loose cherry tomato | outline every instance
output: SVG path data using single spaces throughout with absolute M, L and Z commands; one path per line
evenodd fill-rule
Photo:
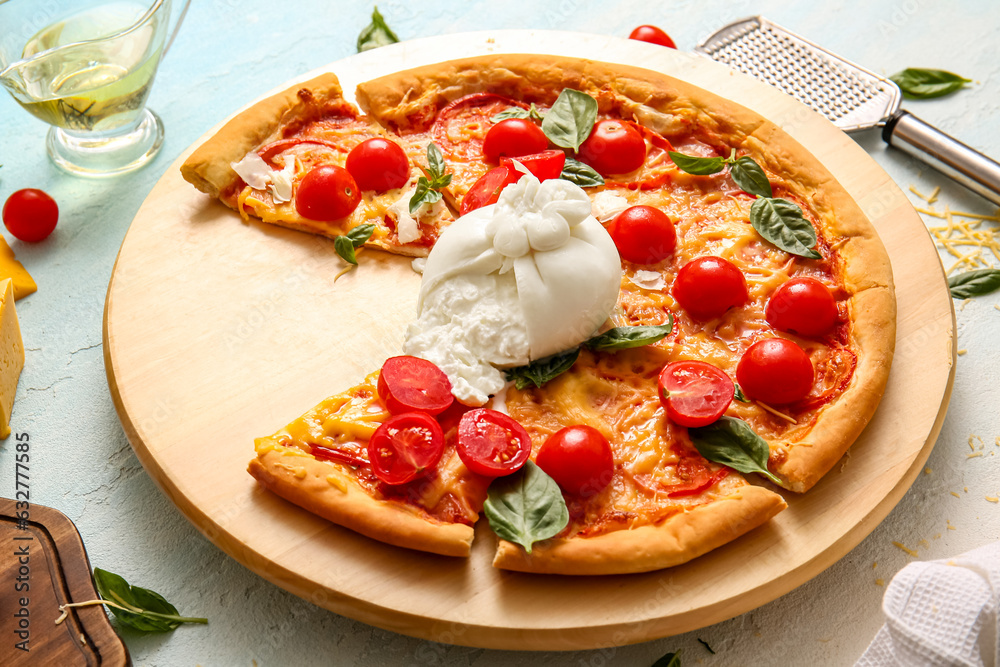
M 384 191 L 401 187 L 408 182 L 410 170 L 409 160 L 403 150 L 397 143 L 381 138 L 372 138 L 364 141 L 353 148 L 348 155 L 346 162 L 346 168 L 361 190 L 369 190 Z
M 687 427 L 696 427 L 705 426 L 718 420 L 728 408 L 734 397 L 734 384 L 726 373 L 714 365 L 702 361 L 689 360 L 670 363 L 661 371 L 658 381 L 658 388 L 661 402 L 666 409 L 669 419 L 675 423 Z
M 730 308 L 744 306 L 749 298 L 746 282 L 742 272 L 734 265 L 725 259 L 714 256 L 704 256 L 687 263 L 678 272 L 673 284 L 673 296 L 692 318 L 699 321 L 707 321 L 721 316 Z
M 508 475 L 520 469 L 529 458 L 532 444 L 529 434 L 516 420 L 501 412 L 484 408 L 470 410 L 462 416 L 458 429 L 457 452 L 460 458 L 472 472 L 489 477 L 495 477 Z
M 450 382 L 446 374 L 433 363 L 424 359 L 406 355 L 388 358 L 382 366 L 377 386 L 377 393 L 391 414 L 398 414 L 408 412 L 423 412 L 433 415 L 443 412 L 453 403 Z
M 563 428 L 549 437 L 539 450 L 536 459 L 536 464 L 554 479 L 563 491 L 569 494 L 580 496 L 590 496 L 598 493 L 610 483 L 614 470 L 614 458 L 610 445 L 604 435 L 594 428 L 586 425 L 576 425 Z
M 512 167 L 500 166 L 490 170 L 476 181 L 465 195 L 460 208 L 460 215 L 464 215 L 478 208 L 496 203 L 502 190 L 508 185 L 516 183 L 522 175 Z
M 828 287 L 815 278 L 804 276 L 791 279 L 780 286 L 772 295 L 767 304 L 765 314 L 767 321 L 776 329 L 787 332 L 793 332 L 803 336 L 816 337 L 822 336 L 831 331 L 837 322 L 839 314 L 835 300 Z
M 500 157 L 500 165 L 516 171 L 512 164 L 514 159 L 521 163 L 533 175 L 541 181 L 559 178 L 565 165 L 566 155 L 562 150 L 546 150 L 539 153 L 512 158 L 508 157 Z
M 657 262 L 672 254 L 676 245 L 676 235 L 674 224 L 666 214 L 654 207 L 643 205 L 638 205 L 626 209 L 613 219 L 607 228 L 622 258 L 635 263 L 648 264 Z
M 540 127 L 529 119 L 510 118 L 501 121 L 490 128 L 487 132 L 483 141 L 483 153 L 487 160 L 494 163 L 498 163 L 502 156 L 515 157 L 538 153 L 547 149 L 549 141 Z
M 581 160 L 591 166 L 603 176 L 632 172 L 642 166 L 646 155 L 646 144 L 640 132 L 630 125 L 620 120 L 605 119 L 597 122 L 588 137 L 580 146 L 579 153 Z
M 295 206 L 298 213 L 309 220 L 331 221 L 346 217 L 356 208 L 361 198 L 360 190 L 351 174 L 345 168 L 329 165 L 323 165 L 315 168 L 308 172 L 299 184 L 295 196 Z
M 56 226 L 58 218 L 58 207 L 55 201 L 47 194 L 40 189 L 21 189 L 11 194 L 6 201 L 2 210 L 2 218 L 5 225 L 12 235 L 20 240 L 28 242 L 40 242 L 49 236 Z
M 380 480 L 387 484 L 394 485 L 403 484 L 413 480 L 437 464 L 443 452 L 444 439 L 441 427 L 433 417 L 421 412 L 412 412 L 392 416 L 379 426 L 370 439 L 368 445 L 368 457 L 373 471 Z
M 629 39 L 647 42 L 667 47 L 676 49 L 676 45 L 670 36 L 661 29 L 651 25 L 641 25 L 633 30 L 629 35 Z
M 757 342 L 744 353 L 737 367 L 737 379 L 747 397 L 776 405 L 792 403 L 805 397 L 809 392 L 813 384 L 814 374 L 812 363 L 804 350 L 792 341 L 780 338 L 769 338 Z

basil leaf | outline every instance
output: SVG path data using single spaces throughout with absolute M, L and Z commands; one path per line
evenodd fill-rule
M 766 175 L 762 168 L 749 156 L 743 156 L 731 163 L 730 174 L 737 185 L 746 192 L 757 196 L 769 198 L 773 196 L 772 188 Z
M 533 384 L 538 387 L 558 376 L 572 367 L 579 355 L 579 347 L 571 350 L 540 359 L 525 366 L 516 367 L 505 371 L 505 376 L 508 381 L 514 381 L 517 389 L 522 390 Z
M 563 90 L 544 118 L 541 126 L 545 135 L 556 145 L 565 148 L 571 148 L 575 151 L 579 150 L 579 146 L 585 141 L 591 132 L 597 117 L 598 107 L 597 102 L 587 94 L 568 88 Z
M 347 239 L 351 241 L 353 248 L 357 248 L 363 245 L 372 235 L 375 229 L 375 224 L 363 224 L 353 228 L 345 235 Z
M 750 403 L 751 401 L 747 398 L 742 389 L 738 383 L 734 381 L 734 400 L 745 403 Z
M 526 109 L 519 107 L 510 107 L 491 117 L 491 122 L 495 124 L 507 119 L 525 119 L 530 118 L 540 120 L 543 118 L 543 113 L 538 109 L 534 103 L 531 103 L 530 108 Z
M 128 609 L 120 609 L 116 606 L 106 605 L 122 625 L 144 632 L 170 632 L 183 623 L 207 623 L 207 619 L 182 617 L 176 608 L 159 594 L 151 590 L 129 585 L 121 576 L 95 567 L 94 578 L 99 595 L 102 599 Z
M 496 478 L 490 485 L 484 507 L 484 511 L 494 532 L 503 539 L 520 545 L 530 554 L 534 543 L 555 536 L 566 527 L 569 521 L 569 512 L 559 487 L 551 477 L 529 460 L 518 472 L 508 476 Z
M 905 97 L 913 99 L 927 99 L 945 96 L 958 90 L 971 81 L 948 71 L 933 69 L 909 68 L 888 77 L 896 83 Z
M 355 246 L 349 237 L 341 235 L 334 237 L 334 245 L 336 253 L 345 261 L 354 265 L 358 264 L 356 257 Z
M 802 211 L 796 204 L 780 198 L 761 197 L 755 200 L 751 208 L 750 219 L 752 226 L 765 239 L 779 248 L 792 254 L 812 259 L 819 259 L 823 256 L 815 250 L 817 239 L 815 230 L 810 222 L 804 219 Z
M 400 41 L 396 35 L 388 26 L 376 6 L 373 9 L 371 24 L 364 28 L 359 35 L 357 41 L 357 49 L 358 53 Z
M 578 160 L 567 157 L 562 172 L 558 178 L 569 181 L 580 187 L 594 187 L 604 185 L 605 182 L 603 178 L 598 172 L 588 165 Z
M 432 204 L 437 202 L 442 198 L 442 194 L 434 188 L 434 184 L 425 177 L 421 176 L 418 179 L 414 194 L 411 198 L 408 205 L 410 214 L 415 215 L 420 206 L 425 203 Z M 448 180 L 450 183 L 450 175 L 448 175 Z
M 959 274 L 949 277 L 948 282 L 950 294 L 954 298 L 963 299 L 988 294 L 1000 289 L 1000 269 L 980 269 Z
M 673 325 L 673 318 L 671 314 L 667 325 L 657 325 L 616 327 L 609 330 L 584 342 L 583 345 L 594 350 L 619 350 L 639 347 L 654 343 L 664 338 L 671 333 Z
M 439 180 L 445 173 L 445 165 L 444 158 L 440 150 L 434 142 L 429 142 L 426 152 L 429 166 L 429 175 L 432 180 Z
M 709 175 L 721 172 L 724 168 L 726 163 L 726 159 L 721 157 L 713 157 L 709 158 L 686 155 L 675 151 L 669 151 L 668 154 L 678 168 L 687 173 L 695 175 Z
M 652 667 L 681 667 L 680 655 L 682 651 L 678 650 L 678 651 L 666 654 L 657 660 Z
M 745 421 L 727 416 L 723 416 L 715 422 L 707 426 L 688 429 L 693 443 L 700 454 L 709 461 L 725 465 L 743 473 L 761 473 L 776 483 L 781 484 L 780 480 L 767 469 L 769 450 L 767 442 L 753 431 Z

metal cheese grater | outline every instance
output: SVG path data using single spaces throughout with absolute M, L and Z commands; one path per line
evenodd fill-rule
M 1000 164 L 899 108 L 902 94 L 896 84 L 888 79 L 850 62 L 762 17 L 757 16 L 729 24 L 700 43 L 694 50 L 774 86 L 822 114 L 841 129 L 847 132 L 882 127 L 882 137 L 890 145 L 909 153 L 993 202 L 1000 205 Z

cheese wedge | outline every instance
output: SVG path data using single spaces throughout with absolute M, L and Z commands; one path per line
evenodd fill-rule
M 14 281 L 8 278 L 0 282 L 0 333 L 0 439 L 6 439 L 10 433 L 9 422 L 19 378 L 25 359 L 23 343 L 14 303 Z
M 2 236 L 0 236 L 0 280 L 10 278 L 13 282 L 14 299 L 19 299 L 36 291 L 37 287 L 35 282 L 20 262 L 16 259 L 13 251 Z

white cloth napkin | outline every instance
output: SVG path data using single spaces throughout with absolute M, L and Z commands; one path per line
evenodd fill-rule
M 951 559 L 910 563 L 894 576 L 884 595 L 883 609 L 887 621 L 854 667 L 939 666 L 1000 667 L 1000 541 L 976 549 Z

